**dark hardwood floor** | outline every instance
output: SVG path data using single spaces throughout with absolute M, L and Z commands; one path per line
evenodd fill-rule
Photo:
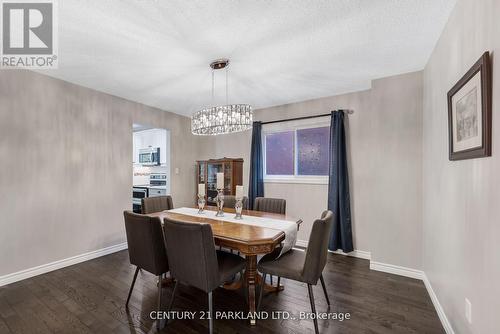
M 128 312 L 124 305 L 135 268 L 129 264 L 127 251 L 123 251 L 12 284 L 0 288 L 0 333 L 151 333 L 156 331 L 155 323 L 150 319 L 150 312 L 155 310 L 157 297 L 156 278 L 145 271 L 139 273 Z M 422 281 L 369 270 L 369 261 L 329 253 L 329 260 L 324 272 L 324 276 L 332 305 L 329 312 L 350 312 L 351 320 L 319 320 L 320 333 L 445 333 Z M 313 320 L 260 320 L 253 328 L 244 320 L 218 320 L 214 322 L 215 333 L 314 333 Z M 299 312 L 310 312 L 310 307 L 306 285 L 282 279 L 285 289 L 282 293 L 263 296 L 262 311 L 287 311 L 298 318 Z M 207 295 L 192 287 L 180 286 L 173 310 L 207 311 Z M 217 288 L 213 297 L 215 311 L 247 311 L 243 294 Z M 208 320 L 174 320 L 161 332 L 170 333 L 193 333 L 208 332 Z M 317 312 L 328 312 L 327 306 L 320 283 L 314 289 Z M 166 287 L 163 296 L 164 308 L 168 305 L 173 287 Z

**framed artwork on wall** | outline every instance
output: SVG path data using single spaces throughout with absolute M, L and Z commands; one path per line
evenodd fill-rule
M 491 66 L 489 52 L 485 52 L 477 62 L 472 67 L 455 85 L 448 93 L 448 117 L 449 139 L 449 160 L 460 160 L 477 158 L 491 156 L 491 120 L 492 98 Z

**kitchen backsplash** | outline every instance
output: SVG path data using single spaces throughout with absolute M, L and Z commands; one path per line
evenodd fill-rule
M 142 185 L 149 184 L 149 178 L 151 173 L 167 173 L 167 167 L 163 166 L 133 166 L 133 185 Z

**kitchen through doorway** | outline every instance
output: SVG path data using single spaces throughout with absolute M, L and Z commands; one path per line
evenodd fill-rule
M 132 208 L 134 212 L 141 213 L 142 208 L 141 201 L 143 198 L 150 197 L 170 195 L 171 184 L 170 163 L 170 131 L 166 129 L 156 128 L 141 124 L 133 123 L 133 156 L 132 161 L 133 175 Z

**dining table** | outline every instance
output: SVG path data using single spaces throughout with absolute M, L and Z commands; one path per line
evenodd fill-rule
M 257 256 L 277 251 L 285 239 L 285 231 L 277 229 L 278 222 L 290 222 L 296 224 L 298 230 L 302 221 L 285 214 L 272 213 L 250 210 L 242 210 L 242 222 L 237 222 L 233 219 L 229 219 L 223 217 L 234 217 L 236 209 L 230 208 L 223 208 L 224 216 L 219 218 L 215 216 L 217 207 L 206 207 L 202 213 L 196 214 L 188 214 L 177 212 L 173 210 L 167 210 L 148 214 L 148 216 L 160 218 L 162 222 L 166 218 L 189 223 L 203 223 L 210 224 L 216 245 L 239 253 L 245 257 L 246 261 L 245 272 L 239 280 L 231 283 L 225 284 L 224 289 L 235 290 L 242 288 L 247 289 L 248 306 L 250 314 L 256 314 L 256 286 L 261 283 L 262 277 L 257 271 Z M 285 289 L 281 285 L 273 286 L 263 283 L 265 291 L 272 291 L 277 292 Z M 257 226 L 245 221 L 245 215 L 250 219 L 257 217 L 260 222 L 265 222 L 267 226 L 261 225 Z M 255 317 L 250 317 L 250 325 L 256 325 Z

